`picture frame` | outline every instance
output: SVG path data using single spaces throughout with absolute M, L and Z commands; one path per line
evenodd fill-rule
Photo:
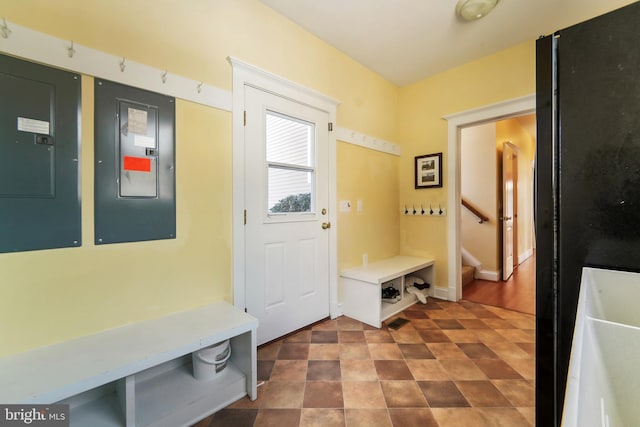
M 414 164 L 415 168 L 415 189 L 436 188 L 443 186 L 442 179 L 442 152 L 425 155 L 417 156 L 416 155 Z

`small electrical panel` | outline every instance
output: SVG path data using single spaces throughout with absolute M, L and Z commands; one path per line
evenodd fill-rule
M 81 213 L 79 187 L 79 169 L 80 75 L 7 56 L 0 54 L 0 252 L 11 252 L 81 246 Z
M 100 244 L 176 238 L 175 195 L 175 98 L 112 82 L 96 79 L 95 84 L 95 243 Z

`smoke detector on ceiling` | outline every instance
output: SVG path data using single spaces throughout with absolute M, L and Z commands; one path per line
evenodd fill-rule
M 494 9 L 499 0 L 458 0 L 456 7 L 456 13 L 463 19 L 469 21 L 477 20 L 487 15 L 490 11 Z

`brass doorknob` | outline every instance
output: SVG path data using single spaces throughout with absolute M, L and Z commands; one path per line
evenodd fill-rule
M 331 227 L 331 223 L 329 222 L 330 223 L 323 222 L 322 225 L 322 229 L 326 229 L 325 230 L 330 228 Z

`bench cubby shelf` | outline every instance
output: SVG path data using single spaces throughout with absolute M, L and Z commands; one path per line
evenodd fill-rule
M 380 327 L 383 321 L 412 305 L 418 301 L 416 296 L 405 291 L 405 279 L 411 275 L 420 278 L 433 287 L 435 282 L 434 260 L 407 256 L 396 256 L 362 266 L 343 270 L 340 274 L 340 280 L 343 297 L 343 313 L 347 316 L 363 322 L 375 327 Z M 381 300 L 381 288 L 387 286 L 395 286 L 400 292 L 400 299 L 394 303 L 388 303 Z M 426 289 L 423 293 L 427 295 Z
M 0 403 L 36 404 L 65 403 L 70 405 L 70 424 L 75 427 L 188 426 L 235 401 L 247 395 L 253 400 L 257 398 L 256 381 L 256 332 L 258 323 L 256 319 L 227 303 L 221 302 L 207 306 L 129 325 L 22 353 L 0 358 Z M 231 356 L 226 368 L 209 381 L 198 381 L 192 376 L 191 353 L 228 339 L 231 345 Z

